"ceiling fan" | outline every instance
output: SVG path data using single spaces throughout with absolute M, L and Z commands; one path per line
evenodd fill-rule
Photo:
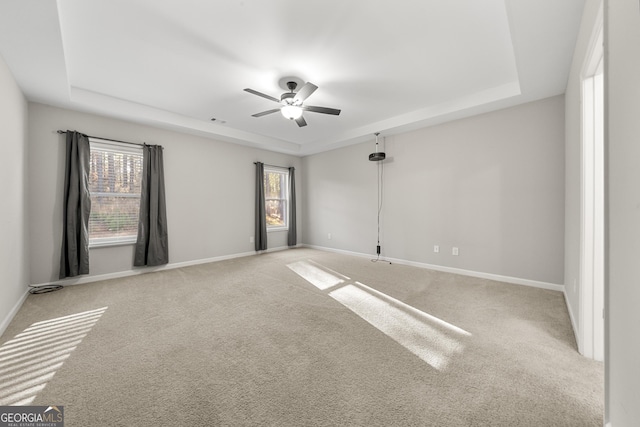
M 299 127 L 308 125 L 302 115 L 303 111 L 334 115 L 339 115 L 341 110 L 332 108 L 304 105 L 303 102 L 319 88 L 310 82 L 305 83 L 298 92 L 294 92 L 298 84 L 294 81 L 288 81 L 286 85 L 290 92 L 286 92 L 281 95 L 280 99 L 265 94 L 249 88 L 245 88 L 244 91 L 268 99 L 277 103 L 281 104 L 281 107 L 254 114 L 251 117 L 260 117 L 280 111 L 284 117 L 291 120 L 295 120 Z

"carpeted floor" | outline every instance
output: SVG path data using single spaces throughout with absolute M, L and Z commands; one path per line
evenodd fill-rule
M 30 295 L 0 340 L 0 404 L 64 405 L 66 426 L 580 426 L 601 426 L 603 406 L 603 365 L 578 355 L 562 293 L 397 265 L 371 262 L 365 259 L 302 248 L 70 287 L 50 294 Z

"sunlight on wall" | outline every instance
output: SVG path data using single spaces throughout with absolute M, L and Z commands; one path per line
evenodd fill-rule
M 437 370 L 445 370 L 454 355 L 464 352 L 463 338 L 472 335 L 466 331 L 363 284 L 312 262 L 302 261 L 287 266 L 293 271 L 321 290 L 333 289 L 327 294 Z
M 65 361 L 81 342 L 104 313 L 108 307 L 96 309 L 39 322 L 33 324 L 0 347 L 0 406 L 11 405 L 29 405 L 52 378 Z

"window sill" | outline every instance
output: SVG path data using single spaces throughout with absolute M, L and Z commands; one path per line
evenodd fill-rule
M 274 232 L 288 231 L 288 227 L 270 227 L 272 228 L 267 228 L 267 233 Z
M 89 249 L 118 246 L 135 245 L 136 243 L 136 239 L 130 240 L 117 240 L 106 239 L 102 240 L 97 240 L 89 243 Z

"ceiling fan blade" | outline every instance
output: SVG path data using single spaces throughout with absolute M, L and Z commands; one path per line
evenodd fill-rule
M 274 109 L 265 111 L 258 113 L 252 115 L 252 117 L 261 117 L 270 114 L 280 111 L 279 107 L 278 109 Z
M 303 116 L 298 117 L 300 118 L 295 119 L 295 120 L 299 127 L 303 127 L 307 125 L 307 124 Z
M 299 101 L 301 102 L 308 98 L 314 92 L 319 88 L 313 84 L 309 82 L 307 82 L 296 94 L 294 98 L 294 103 L 295 101 Z
M 325 107 L 311 106 L 303 106 L 302 108 L 307 111 L 318 113 L 336 115 L 340 115 L 341 111 L 342 110 Z
M 245 88 L 244 91 L 270 100 L 275 102 L 280 103 L 280 100 L 276 98 L 254 90 L 249 88 Z

